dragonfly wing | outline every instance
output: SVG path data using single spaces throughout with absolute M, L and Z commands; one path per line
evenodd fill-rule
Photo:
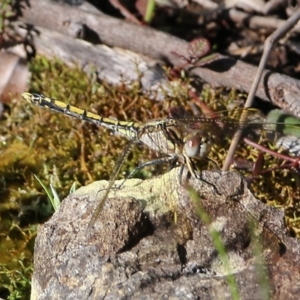
M 224 111 L 215 113 L 210 115 L 200 116 L 195 116 L 187 118 L 175 118 L 178 127 L 183 129 L 187 134 L 197 132 L 205 137 L 211 137 L 212 139 L 216 139 L 233 138 L 235 134 L 238 130 L 242 130 L 244 132 L 243 135 L 245 136 L 254 132 L 257 130 L 262 130 L 264 127 L 263 119 L 256 109 L 247 109 L 247 113 L 249 112 L 248 118 L 246 122 L 242 124 L 239 121 L 239 117 L 245 109 L 239 109 L 235 116 L 231 117 L 227 115 L 224 115 Z
M 88 231 L 92 228 L 100 214 L 107 198 L 111 189 L 112 188 L 117 177 L 125 161 L 130 153 L 133 146 L 136 142 L 135 140 L 131 140 L 127 145 L 119 157 L 116 163 L 110 179 L 109 184 L 104 194 L 100 200 L 94 212 L 93 213 L 90 221 L 87 228 Z

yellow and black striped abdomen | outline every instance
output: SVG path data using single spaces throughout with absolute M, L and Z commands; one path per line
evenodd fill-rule
M 61 101 L 50 98 L 40 94 L 23 93 L 22 95 L 25 100 L 30 103 L 38 106 L 45 107 L 57 112 L 89 122 L 96 124 L 96 125 L 105 127 L 113 131 L 130 139 L 137 138 L 137 133 L 141 125 L 137 122 L 131 122 L 114 120 L 109 118 L 106 118 L 88 111 L 79 108 L 65 103 Z

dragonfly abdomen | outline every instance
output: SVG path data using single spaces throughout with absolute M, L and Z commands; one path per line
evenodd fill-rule
M 124 136 L 130 139 L 137 137 L 137 132 L 141 126 L 138 122 L 134 122 L 120 121 L 108 118 L 106 118 L 71 105 L 45 96 L 40 94 L 23 93 L 22 95 L 29 103 L 34 104 L 38 106 L 45 107 L 57 112 L 92 123 L 97 124 L 95 125 L 106 127 L 114 132 Z

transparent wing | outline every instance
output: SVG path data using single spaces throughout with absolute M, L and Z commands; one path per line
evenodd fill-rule
M 187 133 L 192 132 L 199 132 L 205 136 L 214 136 L 222 138 L 232 138 L 238 129 L 243 130 L 244 137 L 249 134 L 256 134 L 259 132 L 276 133 L 280 135 L 290 135 L 300 137 L 300 120 L 295 117 L 278 110 L 271 111 L 266 118 L 262 116 L 261 111 L 250 108 L 248 109 L 236 109 L 232 111 L 220 111 L 208 115 L 180 117 L 177 114 L 174 118 L 179 127 L 184 129 Z M 239 121 L 241 114 L 246 111 L 247 113 L 247 119 L 244 124 L 240 124 Z
M 242 129 L 241 130 L 245 131 L 245 134 L 255 130 L 262 130 L 264 127 L 264 122 L 263 118 L 258 110 L 254 109 L 239 109 L 232 111 L 220 111 L 209 115 L 193 116 L 185 117 L 181 118 L 177 116 L 175 119 L 178 127 L 183 129 L 186 133 L 197 132 L 201 134 L 206 137 L 211 136 L 209 137 L 228 138 L 232 138 L 238 129 Z M 244 124 L 240 124 L 239 121 L 241 114 L 246 110 L 248 115 L 247 120 Z

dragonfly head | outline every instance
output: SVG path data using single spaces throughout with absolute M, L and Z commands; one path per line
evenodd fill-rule
M 211 149 L 211 141 L 209 138 L 202 136 L 198 134 L 195 134 L 186 138 L 184 145 L 184 151 L 188 157 L 194 157 L 205 158 L 208 154 Z

